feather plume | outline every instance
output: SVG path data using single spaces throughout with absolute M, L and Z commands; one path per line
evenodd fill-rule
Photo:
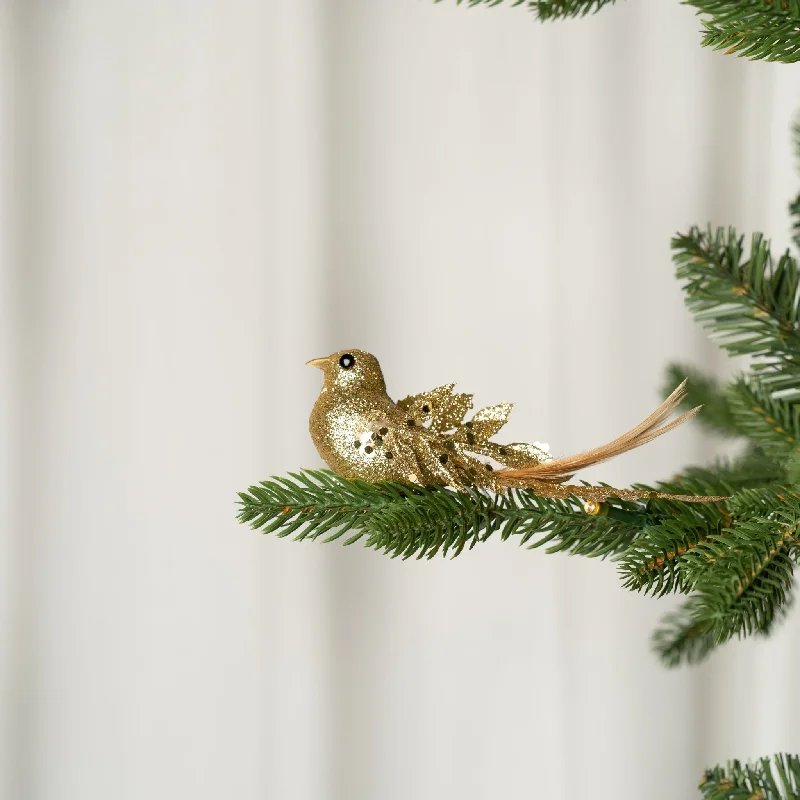
M 678 406 L 686 395 L 686 380 L 684 380 L 656 410 L 634 428 L 608 443 L 579 454 L 547 461 L 517 470 L 501 470 L 496 473 L 502 483 L 511 486 L 519 486 L 529 481 L 544 481 L 561 482 L 567 480 L 577 471 L 603 462 L 641 446 L 679 426 L 693 417 L 699 412 L 702 406 L 691 409 L 670 422 L 664 422 Z

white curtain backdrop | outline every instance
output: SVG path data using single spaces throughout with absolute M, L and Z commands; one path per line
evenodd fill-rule
M 477 800 L 580 797 L 668 800 L 690 797 L 705 764 L 800 747 L 800 701 L 795 690 L 800 632 L 796 614 L 772 640 L 729 644 L 701 667 L 665 671 L 649 651 L 649 633 L 670 604 L 623 591 L 612 563 L 546 555 L 495 540 L 453 561 L 398 562 L 369 551 L 265 538 L 234 521 L 236 491 L 271 474 L 319 464 L 306 429 L 321 378 L 303 362 L 347 346 L 377 353 L 395 397 L 453 380 L 483 403 L 516 400 L 510 438 L 547 441 L 561 454 L 606 441 L 637 421 L 658 402 L 664 362 L 676 358 L 724 371 L 732 369 L 688 317 L 670 262 L 669 236 L 697 221 L 767 231 L 779 248 L 788 242 L 786 204 L 800 182 L 792 167 L 788 128 L 800 96 L 799 68 L 746 62 L 700 49 L 697 18 L 676 0 L 628 0 L 587 19 L 539 25 L 521 8 L 470 9 L 420 0 L 7 0 L 0 4 L 0 331 L 0 472 L 0 797 L 16 800 L 140 800 L 147 798 L 318 800 Z M 694 426 L 586 475 L 615 483 L 653 480 L 720 452 Z

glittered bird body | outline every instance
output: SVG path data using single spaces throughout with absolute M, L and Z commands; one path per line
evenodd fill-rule
M 506 402 L 479 410 L 468 420 L 464 420 L 472 405 L 472 395 L 455 393 L 453 383 L 395 402 L 389 397 L 378 360 L 368 353 L 352 349 L 307 362 L 324 371 L 324 385 L 310 417 L 310 431 L 317 450 L 328 466 L 341 476 L 370 482 L 391 481 L 502 491 L 509 487 L 531 488 L 543 496 L 564 497 L 575 495 L 597 503 L 611 496 L 634 499 L 662 494 L 602 486 L 570 485 L 563 483 L 577 470 L 601 462 L 639 446 L 678 426 L 700 410 L 692 409 L 670 422 L 664 422 L 684 396 L 683 384 L 653 413 L 634 429 L 608 444 L 569 458 L 551 459 L 544 445 L 521 443 L 500 444 L 492 440 L 508 419 L 512 405 Z M 715 500 L 719 498 L 680 497 L 685 500 Z

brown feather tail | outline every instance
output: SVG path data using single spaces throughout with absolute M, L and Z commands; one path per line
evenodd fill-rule
M 727 498 L 718 497 L 678 496 L 628 489 L 618 490 L 611 487 L 559 485 L 581 469 L 598 464 L 641 446 L 670 431 L 692 418 L 700 411 L 701 406 L 691 409 L 670 422 L 664 422 L 686 396 L 685 379 L 658 408 L 637 426 L 605 445 L 574 455 L 544 462 L 518 470 L 500 470 L 495 474 L 502 486 L 532 489 L 543 496 L 562 497 L 573 495 L 600 502 L 608 497 L 619 497 L 632 500 L 660 497 L 700 502 L 717 502 Z

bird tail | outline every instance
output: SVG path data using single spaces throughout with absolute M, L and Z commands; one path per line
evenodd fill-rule
M 603 500 L 599 495 L 622 497 L 626 499 L 640 499 L 654 497 L 664 497 L 699 502 L 713 502 L 727 499 L 720 497 L 679 496 L 639 490 L 616 490 L 611 487 L 569 486 L 561 485 L 577 471 L 603 462 L 641 446 L 674 429 L 695 416 L 703 406 L 699 406 L 682 414 L 670 422 L 665 421 L 686 397 L 686 381 L 685 379 L 656 410 L 634 428 L 606 444 L 575 455 L 547 461 L 517 470 L 499 470 L 495 474 L 500 484 L 507 487 L 532 488 L 544 496 L 561 497 L 575 495 L 591 500 Z

